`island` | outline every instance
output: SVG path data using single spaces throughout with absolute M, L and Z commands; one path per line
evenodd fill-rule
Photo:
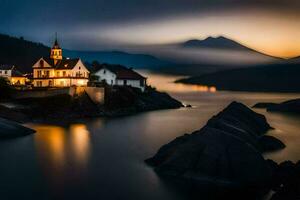
M 279 64 L 274 64 L 262 65 L 254 67 L 241 68 L 237 69 L 224 70 L 211 73 L 207 73 L 199 76 L 194 76 L 187 78 L 181 79 L 176 81 L 177 83 L 192 84 L 211 86 L 215 87 L 219 90 L 234 91 L 264 92 L 300 92 L 300 84 L 298 76 L 300 69 L 298 64 L 290 63 L 281 63 Z
M 296 114 L 300 114 L 300 99 L 292 99 L 294 100 L 290 100 L 280 103 L 274 103 L 264 102 L 258 103 L 253 106 L 253 108 L 266 108 L 267 111 L 277 112 L 292 113 Z
M 227 193 L 231 191 L 236 195 L 241 194 L 240 198 L 248 197 L 254 199 L 261 198 L 271 190 L 275 192 L 271 199 L 293 199 L 299 194 L 299 190 L 296 189 L 300 187 L 299 178 L 300 162 L 296 164 L 289 161 L 278 164 L 270 160 L 265 160 L 262 154 L 266 152 L 280 150 L 286 146 L 279 140 L 265 133 L 272 128 L 263 115 L 256 113 L 241 103 L 234 102 L 218 114 L 212 117 L 204 127 L 190 134 L 186 134 L 161 147 L 154 156 L 145 160 L 148 165 L 152 166 L 159 175 L 166 178 L 176 179 L 197 188 L 206 185 L 213 185 L 220 188 L 224 188 Z

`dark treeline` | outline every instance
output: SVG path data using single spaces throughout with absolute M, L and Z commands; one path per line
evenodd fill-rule
M 12 37 L 7 35 L 0 34 L 0 42 L 1 46 L 0 51 L 0 64 L 13 64 L 17 66 L 21 71 L 26 72 L 31 72 L 32 68 L 32 65 L 41 57 L 45 56 L 49 56 L 50 48 L 42 44 L 38 43 L 36 43 L 24 40 L 21 36 L 21 38 Z

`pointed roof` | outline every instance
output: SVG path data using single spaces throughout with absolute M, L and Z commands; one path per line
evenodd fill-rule
M 42 57 L 42 59 L 48 63 L 51 67 L 56 69 L 57 70 L 62 70 L 73 69 L 80 60 L 79 58 L 72 59 L 68 59 L 64 58 L 62 60 L 58 60 L 55 64 L 54 61 L 54 60 L 50 58 L 46 57 Z
M 57 37 L 57 32 L 56 34 L 55 41 L 53 46 L 52 49 L 61 49 L 59 45 Z
M 138 73 L 130 68 L 128 68 L 124 66 L 120 65 L 102 64 L 100 68 L 96 69 L 96 71 L 98 71 L 104 68 L 105 68 L 112 72 L 116 74 L 118 80 L 119 79 L 138 80 L 143 80 L 147 78 L 143 76 Z

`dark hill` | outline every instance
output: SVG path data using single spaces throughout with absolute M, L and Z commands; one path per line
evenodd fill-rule
M 9 35 L 0 34 L 0 64 L 13 64 L 19 67 L 20 70 L 24 72 L 32 72 L 32 65 L 40 58 L 44 56 L 45 57 L 50 55 L 50 48 L 40 43 L 37 43 L 25 40 L 23 38 L 19 38 L 8 36 Z M 161 60 L 153 56 L 144 54 L 132 54 L 124 52 L 118 51 L 83 51 L 63 50 L 63 56 L 73 58 L 77 57 L 81 58 L 84 62 L 88 62 L 97 61 L 101 63 L 118 64 L 124 65 L 129 67 L 140 68 L 152 68 L 159 67 L 172 64 L 172 63 L 167 61 Z
M 11 37 L 7 35 L 0 34 L 0 64 L 13 64 L 19 67 L 22 71 L 26 72 L 30 72 L 32 66 L 40 57 L 47 56 L 50 54 L 50 48 L 42 44 L 38 43 L 36 43 L 25 40 L 22 38 Z
M 219 90 L 244 91 L 269 92 L 300 92 L 300 83 L 299 79 L 300 67 L 298 64 L 272 64 L 274 65 L 269 65 L 250 68 L 236 69 L 217 72 L 190 78 L 180 80 L 176 81 L 179 82 L 189 84 L 198 84 L 202 85 L 215 86 Z

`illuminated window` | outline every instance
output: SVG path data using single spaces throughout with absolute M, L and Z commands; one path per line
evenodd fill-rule
M 66 77 L 66 71 L 63 71 L 63 77 Z

